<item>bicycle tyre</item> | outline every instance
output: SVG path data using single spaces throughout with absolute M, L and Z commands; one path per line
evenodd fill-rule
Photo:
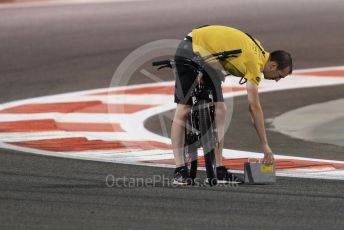
M 191 154 L 190 152 L 191 157 L 190 168 L 190 179 L 191 177 L 192 181 L 194 181 L 197 175 L 198 160 L 197 159 L 197 148 L 194 149 L 193 148 Z
M 190 136 L 190 131 L 188 131 L 186 127 L 191 127 L 193 126 L 192 121 L 190 117 L 193 114 L 190 114 L 185 128 L 185 136 L 184 153 L 185 163 L 189 170 L 190 177 L 193 183 L 197 175 L 198 159 L 197 161 L 198 155 L 197 151 L 198 145 L 197 137 L 194 136 L 197 134 L 192 134 L 192 132 Z
M 201 141 L 204 153 L 205 165 L 206 169 L 206 173 L 208 180 L 209 185 L 212 186 L 217 185 L 216 166 L 215 149 L 216 143 L 215 134 L 214 136 L 212 125 L 212 121 L 210 113 L 210 109 L 206 100 L 203 100 L 199 102 L 199 121 L 201 136 Z

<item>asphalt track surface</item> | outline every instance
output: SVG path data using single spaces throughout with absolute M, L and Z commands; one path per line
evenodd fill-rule
M 109 86 L 114 71 L 123 58 L 136 48 L 150 41 L 167 38 L 181 38 L 194 27 L 205 24 L 220 24 L 231 25 L 249 32 L 261 40 L 267 50 L 280 48 L 288 50 L 293 54 L 296 68 L 303 68 L 344 65 L 344 48 L 343 31 L 339 28 L 344 22 L 344 4 L 340 1 L 300 1 L 293 3 L 262 0 L 255 3 L 244 1 L 229 3 L 225 1 L 169 1 L 121 2 L 95 4 L 24 8 L 0 9 L 0 86 L 0 102 Z M 173 188 L 161 183 L 143 186 L 139 183 L 128 189 L 126 182 L 110 188 L 106 186 L 106 176 L 142 178 L 150 179 L 155 175 L 171 177 L 171 169 L 144 167 L 47 157 L 0 149 L 0 211 L 1 229 L 191 229 L 225 228 L 240 229 L 343 229 L 344 208 L 343 182 L 294 178 L 278 178 L 278 184 L 271 186 L 244 186 L 228 188 L 216 187 Z M 282 113 L 302 106 L 331 100 L 343 97 L 344 85 L 261 94 L 266 118 L 272 118 Z M 291 139 L 274 132 L 268 132 L 271 145 L 277 153 L 335 160 L 343 160 L 343 147 Z M 247 105 L 244 97 L 235 99 L 235 120 L 226 135 L 226 144 L 235 149 L 259 151 L 259 145 L 251 128 L 241 125 L 247 123 Z M 143 83 L 145 79 L 132 79 L 132 83 Z M 151 126 L 152 130 L 159 132 L 159 127 Z M 240 128 L 240 135 L 232 134 Z

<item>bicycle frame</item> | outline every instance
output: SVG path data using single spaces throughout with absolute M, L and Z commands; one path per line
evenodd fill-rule
M 213 137 L 215 138 L 214 143 L 218 143 L 218 139 L 215 118 L 216 117 L 215 112 L 215 105 L 213 99 L 213 94 L 214 92 L 205 85 L 203 79 L 203 73 L 199 73 L 196 79 L 197 83 L 196 87 L 192 91 L 191 95 L 192 101 L 192 106 L 186 123 L 185 132 L 185 155 L 186 159 L 190 159 L 187 152 L 193 152 L 195 148 L 199 148 L 202 147 L 201 140 L 201 136 L 199 120 L 199 106 L 206 106 L 210 113 L 211 123 L 212 127 L 210 128 L 213 133 Z M 206 100 L 208 104 L 204 105 L 199 105 L 200 100 Z M 191 157 L 191 161 L 196 160 L 198 156 Z M 192 149 L 191 151 L 188 149 Z

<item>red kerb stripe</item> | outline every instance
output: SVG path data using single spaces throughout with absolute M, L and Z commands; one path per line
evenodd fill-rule
M 62 151 L 66 152 L 71 151 L 101 150 L 124 150 L 128 151 L 133 150 L 139 150 L 162 149 L 171 149 L 171 145 L 165 144 L 160 142 L 152 141 L 111 141 L 93 140 L 89 140 L 85 138 L 79 137 L 81 138 L 64 138 L 44 140 L 31 141 L 17 142 L 10 142 L 10 144 L 37 149 L 52 151 Z
M 174 90 L 175 90 L 174 86 L 149 86 L 151 87 L 135 88 L 133 89 L 117 90 L 112 91 L 103 93 L 93 94 L 94 95 L 109 95 L 128 94 L 140 94 L 138 95 L 147 94 L 167 94 L 169 95 L 174 94 Z
M 331 163 L 316 161 L 299 160 L 293 159 L 277 159 L 276 162 L 276 169 L 278 170 L 299 169 L 303 168 L 304 169 L 318 169 L 320 170 L 325 168 L 332 167 L 336 169 L 344 169 L 344 164 L 335 163 Z M 249 161 L 246 157 L 241 159 L 224 159 L 224 163 L 227 168 L 235 170 L 243 170 L 244 163 Z M 146 163 L 167 164 L 174 164 L 174 159 L 167 159 L 163 160 L 160 160 L 142 161 Z M 200 166 L 205 167 L 204 161 L 204 157 L 199 157 L 198 162 Z M 253 161 L 253 159 L 250 160 Z
M 45 113 L 53 112 L 66 113 L 132 113 L 140 111 L 149 108 L 156 106 L 154 105 L 130 104 L 104 104 L 99 101 L 90 101 L 88 102 L 79 102 L 57 103 L 46 103 L 30 104 L 18 106 L 2 110 L 0 110 L 0 113 L 26 114 Z
M 296 73 L 296 75 L 318 76 L 325 77 L 344 77 L 344 70 L 325 70 L 323 71 L 304 72 L 306 73 L 299 72 L 301 73 Z

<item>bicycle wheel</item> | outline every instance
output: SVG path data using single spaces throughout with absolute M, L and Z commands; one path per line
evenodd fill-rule
M 186 165 L 188 167 L 191 180 L 194 181 L 197 175 L 198 160 L 197 159 L 197 148 L 196 148 L 193 146 L 185 146 L 184 151 L 186 152 L 184 153 Z
M 189 169 L 190 177 L 194 183 L 194 181 L 197 175 L 198 157 L 197 149 L 199 145 L 198 142 L 197 133 L 193 132 L 195 131 L 195 125 L 193 121 L 193 115 L 194 114 L 190 113 L 185 129 L 185 134 L 184 155 L 186 164 Z
M 201 141 L 204 153 L 206 172 L 208 180 L 210 186 L 213 186 L 217 184 L 216 170 L 216 166 L 215 151 L 214 151 L 216 144 L 216 138 L 213 132 L 213 126 L 210 112 L 209 103 L 205 100 L 203 100 L 199 102 L 199 121 L 201 136 Z
M 196 159 L 191 161 L 190 172 L 190 177 L 194 183 L 195 177 L 196 179 L 197 174 L 198 160 Z M 197 155 L 197 152 L 196 153 Z

